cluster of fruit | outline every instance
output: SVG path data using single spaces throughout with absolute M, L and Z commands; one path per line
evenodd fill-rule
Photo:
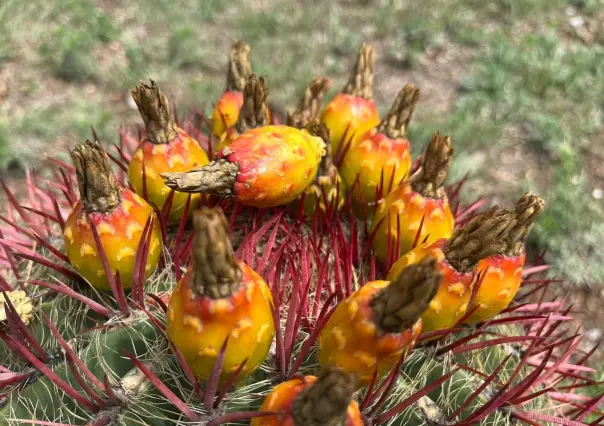
M 195 237 L 193 244 L 193 264 L 171 293 L 166 324 L 168 335 L 198 377 L 207 381 L 223 344 L 227 343 L 220 380 L 225 381 L 236 371 L 242 378 L 252 373 L 267 358 L 276 328 L 270 288 L 260 275 L 233 254 L 226 218 L 218 208 L 196 208 L 203 194 L 231 198 L 244 205 L 263 208 L 303 202 L 303 210 L 310 216 L 317 210 L 341 209 L 346 199 L 350 199 L 358 216 L 372 210 L 370 236 L 376 256 L 383 261 L 395 261 L 385 280 L 368 282 L 338 305 L 318 338 L 318 357 L 324 372 L 318 379 L 309 376 L 279 384 L 266 399 L 262 409 L 271 412 L 290 407 L 293 424 L 326 424 L 324 419 L 348 416 L 349 424 L 361 424 L 359 409 L 352 400 L 353 392 L 394 367 L 403 354 L 411 350 L 421 332 L 436 332 L 462 323 L 473 324 L 490 319 L 508 306 L 521 284 L 525 239 L 544 203 L 539 197 L 525 193 L 512 211 L 495 207 L 460 224 L 456 224 L 443 186 L 452 156 L 451 138 L 435 133 L 414 171 L 406 131 L 419 98 L 419 90 L 409 83 L 400 91 L 386 117 L 380 120 L 372 95 L 374 52 L 368 44 L 361 47 L 353 72 L 345 87 L 321 112 L 321 103 L 332 82 L 324 78 L 314 78 L 296 109 L 287 114 L 287 124 L 275 124 L 274 114 L 269 110 L 267 81 L 251 72 L 250 47 L 238 41 L 231 50 L 227 86 L 213 113 L 213 134 L 219 139 L 212 162 L 198 141 L 178 126 L 172 117 L 169 102 L 154 82 L 139 85 L 132 93 L 146 127 L 146 138 L 140 143 L 127 169 L 132 190 L 118 186 L 101 143 L 88 141 L 72 150 L 81 197 L 64 225 L 66 251 L 73 267 L 97 289 L 108 290 L 112 287 L 97 247 L 102 245 L 106 262 L 127 289 L 138 274 L 150 275 L 156 269 L 163 249 L 161 231 L 154 209 L 171 202 L 170 220 L 174 223 L 191 219 L 183 214 L 191 210 Z M 274 418 L 257 417 L 253 425 L 276 424 Z M 137 256 L 147 256 L 144 271 L 135 270 Z M 148 253 L 137 252 L 141 239 L 149 239 Z

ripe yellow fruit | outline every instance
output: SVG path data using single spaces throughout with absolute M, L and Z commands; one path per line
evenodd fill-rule
M 346 149 L 346 145 L 353 142 L 368 131 L 378 125 L 380 121 L 376 105 L 372 99 L 375 56 L 373 48 L 364 42 L 359 50 L 354 70 L 342 92 L 329 102 L 321 116 L 321 121 L 326 125 L 330 132 L 331 150 L 332 156 L 336 157 Z
M 506 309 L 516 294 L 522 282 L 522 272 L 526 259 L 524 246 L 527 237 L 537 217 L 545 206 L 544 201 L 539 197 L 526 192 L 517 203 L 514 211 L 515 223 L 507 232 L 505 240 L 506 245 L 503 250 L 480 261 L 476 269 L 485 271 L 485 276 L 476 293 L 474 304 L 478 306 L 476 310 L 464 323 L 473 324 L 491 319 L 502 311 Z
M 272 412 L 276 415 L 257 417 L 251 420 L 251 426 L 323 426 L 327 425 L 356 426 L 362 426 L 363 422 L 357 402 L 352 399 L 355 389 L 354 376 L 335 369 L 331 369 L 322 373 L 320 377 L 307 376 L 286 381 L 275 386 L 265 399 L 260 409 L 261 412 Z
M 368 131 L 350 144 L 349 148 L 338 167 L 340 173 L 347 187 L 351 189 L 351 193 L 355 209 L 359 215 L 363 210 L 362 205 L 368 205 L 374 203 L 377 199 L 385 196 L 403 181 L 409 178 L 408 174 L 411 168 L 411 157 L 408 139 L 406 133 L 412 114 L 419 99 L 419 90 L 409 83 L 398 94 L 387 117 L 374 128 Z
M 258 78 L 252 73 L 246 82 L 243 92 L 243 103 L 236 123 L 225 131 L 220 138 L 220 140 L 215 149 L 217 153 L 227 147 L 241 134 L 247 130 L 268 125 L 270 120 L 268 105 L 268 97 L 269 91 L 267 86 L 265 77 Z
M 412 250 L 395 262 L 386 279 L 394 279 L 406 268 L 421 261 L 427 256 L 431 256 L 437 259 L 439 270 L 443 273 L 443 278 L 437 293 L 430 302 L 428 308 L 421 316 L 425 331 L 431 331 L 449 328 L 456 324 L 468 310 L 470 299 L 476 280 L 478 263 L 483 259 L 501 250 L 505 244 L 504 237 L 510 225 L 513 225 L 513 215 L 495 206 L 486 212 L 473 218 L 463 227 L 455 230 L 451 239 L 440 239 L 434 242 L 421 245 Z
M 198 170 L 185 173 L 167 173 L 162 175 L 167 185 L 179 191 L 214 194 L 225 197 L 233 197 L 242 204 L 258 207 L 272 207 L 287 204 L 298 198 L 314 179 L 321 159 L 325 152 L 325 144 L 320 137 L 313 136 L 306 130 L 302 130 L 283 125 L 271 125 L 247 130 L 233 141 L 229 147 L 217 153 L 218 160 Z
M 404 352 L 408 352 L 413 348 L 422 328 L 421 316 L 434 296 L 442 279 L 442 274 L 437 268 L 437 260 L 427 257 L 417 264 L 406 267 L 401 273 L 387 281 L 373 281 L 367 283 L 345 300 L 339 304 L 320 334 L 318 345 L 321 366 L 334 366 L 347 372 L 360 375 L 359 386 L 364 386 L 370 383 L 377 369 L 378 377 L 395 366 Z
M 74 206 L 66 221 L 63 232 L 67 254 L 73 267 L 94 287 L 101 290 L 111 290 L 110 284 L 99 255 L 91 227 L 93 223 L 99 235 L 102 246 L 113 274 L 119 271 L 122 285 L 127 289 L 132 286 L 136 255 L 147 220 L 153 217 L 153 223 L 145 274 L 147 278 L 157 267 L 163 248 L 161 237 L 160 224 L 151 206 L 135 193 L 125 188 L 119 188 L 110 167 L 105 153 L 99 142 L 86 141 L 84 145 L 77 146 L 71 153 L 76 169 L 81 198 Z
M 137 148 L 129 165 L 128 174 L 130 182 L 139 195 L 143 195 L 146 187 L 147 199 L 161 210 L 170 194 L 170 188 L 165 185 L 159 173 L 170 172 L 184 172 L 196 169 L 208 164 L 209 158 L 197 140 L 178 127 L 171 116 L 169 102 L 164 93 L 160 91 L 155 82 L 151 81 L 151 87 L 142 83 L 131 92 L 147 129 L 147 138 L 141 142 Z M 181 193 L 175 193 L 172 200 L 170 215 L 170 220 L 175 223 L 182 218 L 188 195 Z M 199 201 L 200 197 L 197 193 L 191 197 L 191 206 L 190 213 Z M 143 183 L 143 168 L 145 179 Z
M 240 111 L 243 105 L 243 91 L 247 80 L 252 73 L 251 65 L 249 58 L 251 47 L 241 41 L 237 41 L 231 48 L 229 54 L 229 61 L 227 73 L 227 81 L 226 88 L 217 103 L 212 115 L 212 131 L 217 138 L 221 138 L 223 134 L 237 122 Z
M 412 177 L 411 181 L 404 182 L 384 198 L 378 201 L 378 207 L 372 219 L 371 232 L 374 236 L 372 244 L 378 258 L 385 260 L 396 254 L 397 239 L 399 246 L 399 255 L 403 255 L 412 249 L 414 243 L 417 239 L 418 243 L 430 243 L 442 238 L 449 239 L 452 235 L 455 223 L 443 185 L 446 178 L 452 152 L 450 137 L 441 137 L 437 131 L 429 144 L 424 155 L 422 167 L 419 173 Z
M 242 367 L 240 379 L 247 376 L 257 369 L 267 356 L 275 331 L 272 310 L 272 296 L 266 283 L 255 271 L 243 262 L 235 259 L 228 235 L 228 223 L 221 210 L 204 208 L 195 212 L 193 218 L 195 233 L 193 253 L 193 265 L 177 285 L 171 296 L 168 308 L 166 325 L 168 336 L 181 353 L 197 377 L 205 381 L 209 378 L 223 343 L 228 338 L 225 355 L 220 377 L 222 382 L 247 359 L 246 364 Z
M 334 165 L 331 157 L 329 131 L 325 125 L 317 123 L 322 100 L 331 85 L 331 80 L 320 77 L 315 77 L 306 90 L 296 109 L 287 113 L 287 125 L 298 128 L 308 128 L 313 135 L 321 137 L 325 143 L 326 153 L 323 157 L 316 176 L 313 182 L 303 193 L 303 211 L 306 216 L 313 217 L 318 208 L 326 213 L 329 204 L 331 210 L 338 210 L 344 205 L 346 194 L 345 187 L 337 169 Z

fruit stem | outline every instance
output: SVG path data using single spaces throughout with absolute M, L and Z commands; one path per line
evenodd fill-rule
M 191 289 L 196 295 L 213 299 L 225 298 L 231 296 L 238 288 L 242 279 L 242 272 L 234 256 L 232 246 L 228 234 L 228 222 L 221 209 L 204 207 L 194 212 L 193 221 L 195 236 L 193 247 L 193 261 L 191 281 Z
M 536 219 L 543 209 L 545 204 L 544 200 L 540 197 L 527 192 L 520 198 L 515 207 L 515 225 L 509 229 L 507 236 L 507 241 L 506 254 L 510 256 L 519 256 L 523 251 L 526 239 L 535 222 Z
M 300 392 L 294 401 L 292 408 L 292 418 L 294 426 L 339 426 L 346 425 L 347 410 L 356 388 L 356 377 L 334 368 L 327 368 L 312 385 Z
M 393 139 L 404 138 L 406 137 L 408 126 L 419 99 L 420 90 L 411 84 L 407 84 L 398 94 L 390 110 L 385 118 L 380 123 L 377 127 L 378 132 L 384 134 Z
M 267 82 L 265 77 L 258 78 L 252 73 L 248 79 L 243 90 L 243 103 L 236 126 L 238 132 L 242 133 L 247 130 L 268 125 L 268 106 L 267 102 L 269 91 L 267 87 Z
M 287 113 L 287 125 L 301 129 L 306 127 L 310 121 L 318 117 L 320 112 L 323 99 L 328 90 L 331 88 L 332 82 L 330 79 L 323 77 L 315 77 L 306 89 L 303 96 L 300 100 L 296 109 Z
M 251 49 L 250 45 L 246 44 L 241 41 L 237 41 L 230 50 L 229 57 L 229 62 L 227 76 L 226 91 L 236 91 L 243 92 L 245 87 L 246 82 L 252 73 L 251 64 L 249 60 L 249 57 Z
M 411 327 L 428 307 L 430 302 L 436 294 L 441 283 L 443 276 L 439 270 L 437 260 L 433 257 L 426 257 L 416 264 L 409 265 L 386 287 L 374 296 L 370 303 L 375 315 L 375 324 L 382 331 L 388 333 L 399 333 Z
M 445 192 L 443 184 L 447 176 L 452 155 L 455 152 L 451 146 L 451 138 L 448 136 L 441 137 L 438 131 L 436 132 L 427 147 L 424 155 L 422 167 L 411 183 L 412 189 L 425 197 L 436 198 L 445 198 Z
M 506 245 L 506 241 L 505 237 L 509 229 L 514 225 L 514 213 L 499 208 L 497 205 L 487 211 L 473 218 L 462 229 L 455 229 L 453 235 L 446 245 L 444 252 L 446 258 L 452 267 L 459 272 L 464 273 L 471 272 L 479 261 L 494 254 L 502 251 Z
M 359 50 L 354 70 L 351 74 L 347 83 L 341 92 L 351 95 L 361 97 L 368 100 L 372 98 L 375 57 L 374 50 L 370 45 L 363 43 Z
M 108 213 L 118 206 L 120 202 L 119 188 L 114 175 L 110 167 L 108 159 L 102 146 L 99 141 L 91 142 L 87 139 L 84 144 L 77 145 L 70 153 L 75 166 L 80 195 L 80 197 L 83 201 L 85 211 L 92 212 Z
M 145 124 L 148 138 L 152 143 L 159 144 L 165 144 L 169 143 L 177 137 L 178 133 L 176 124 L 171 116 L 171 112 L 168 98 L 165 95 L 158 87 L 155 81 L 151 80 L 151 87 L 142 82 L 136 88 L 132 90 L 132 96 L 138 108 L 140 114 Z
M 239 170 L 239 165 L 223 159 L 210 162 L 209 164 L 199 169 L 186 172 L 164 173 L 160 174 L 167 186 L 180 192 L 193 193 L 201 193 L 229 197 L 234 195 L 234 186 Z

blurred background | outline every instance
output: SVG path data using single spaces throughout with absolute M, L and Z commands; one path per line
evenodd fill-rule
M 89 136 L 91 124 L 104 142 L 115 142 L 117 126 L 142 124 L 129 90 L 141 79 L 154 78 L 182 113 L 196 108 L 208 113 L 224 88 L 227 51 L 238 38 L 251 44 L 253 70 L 268 77 L 272 107 L 280 110 L 294 105 L 313 75 L 325 75 L 335 80 L 330 96 L 342 88 L 362 41 L 373 44 L 377 54 L 374 96 L 383 114 L 403 85 L 409 81 L 421 88 L 421 100 L 409 130 L 414 153 L 420 153 L 434 131 L 452 135 L 455 153 L 451 180 L 471 175 L 464 194 L 467 200 L 486 195 L 504 207 L 511 207 L 526 189 L 540 193 L 548 205 L 529 241 L 535 253 L 547 250 L 547 260 L 556 265 L 553 273 L 567 280 L 559 285 L 560 294 L 575 299 L 586 317 L 586 328 L 599 340 L 604 316 L 604 175 L 604 0 L 437 0 L 409 1 L 149 0 L 1 0 L 0 5 L 0 176 L 17 191 L 27 167 L 37 167 L 45 154 L 67 157 L 67 148 Z

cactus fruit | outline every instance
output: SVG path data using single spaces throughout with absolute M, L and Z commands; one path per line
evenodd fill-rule
M 421 316 L 436 293 L 442 280 L 442 274 L 437 268 L 436 259 L 426 256 L 417 263 L 407 266 L 395 277 L 388 281 L 372 281 L 367 283 L 338 306 L 319 336 L 319 359 L 322 366 L 335 366 L 347 372 L 360 374 L 359 386 L 369 385 L 376 370 L 379 377 L 394 367 L 400 358 L 412 349 L 422 329 Z
M 313 136 L 306 131 L 283 125 L 272 125 L 248 130 L 235 139 L 229 147 L 218 153 L 219 159 L 198 170 L 182 173 L 166 173 L 161 175 L 169 187 L 185 192 L 198 192 L 219 195 L 225 197 L 233 197 L 243 204 L 256 207 L 271 207 L 287 204 L 299 197 L 315 178 L 321 158 L 325 153 L 325 144 L 320 137 Z
M 338 167 L 345 184 L 351 189 L 353 202 L 358 206 L 375 202 L 379 196 L 384 196 L 406 179 L 411 168 L 411 156 L 406 132 L 414 110 L 419 99 L 419 89 L 408 83 L 398 94 L 387 116 L 379 125 L 363 134 L 351 144 Z
M 145 273 L 146 278 L 155 270 L 163 249 L 159 222 L 151 206 L 139 196 L 128 189 L 119 187 L 109 165 L 108 159 L 100 143 L 86 140 L 85 144 L 76 146 L 71 152 L 76 171 L 80 194 L 80 199 L 74 206 L 66 221 L 63 232 L 66 251 L 72 265 L 93 287 L 103 290 L 111 290 L 110 283 L 96 245 L 91 223 L 95 226 L 112 273 L 119 271 L 121 281 L 124 288 L 131 288 L 137 251 L 147 221 L 152 219 L 152 232 Z
M 195 231 L 192 266 L 173 291 L 168 307 L 166 327 L 168 335 L 190 365 L 196 376 L 204 380 L 208 380 L 225 339 L 228 339 L 221 374 L 223 380 L 245 363 L 241 370 L 244 377 L 257 369 L 267 356 L 275 330 L 272 313 L 272 297 L 267 284 L 254 270 L 244 263 L 235 259 L 228 235 L 228 224 L 221 210 L 204 208 L 194 213 L 193 220 Z
M 346 198 L 346 189 L 338 172 L 336 167 L 332 163 L 330 152 L 328 131 L 325 125 L 315 121 L 308 124 L 308 129 L 311 134 L 320 137 L 325 142 L 326 154 L 323 156 L 315 178 L 311 185 L 307 187 L 304 192 L 303 209 L 304 214 L 308 217 L 313 217 L 317 209 L 326 212 L 340 209 L 344 205 Z
M 336 369 L 329 369 L 321 374 L 318 378 L 314 376 L 306 376 L 302 378 L 295 378 L 277 385 L 265 399 L 260 411 L 275 413 L 274 415 L 259 417 L 252 420 L 251 426 L 362 426 L 363 424 L 358 404 L 353 399 L 355 388 L 355 377 Z
M 268 125 L 269 121 L 268 110 L 268 97 L 269 91 L 267 86 L 265 77 L 257 78 L 255 74 L 251 74 L 246 83 L 243 92 L 243 103 L 236 123 L 225 131 L 220 138 L 220 140 L 215 149 L 217 153 L 227 147 L 241 134 L 247 130 Z
M 395 262 L 387 276 L 387 280 L 393 280 L 407 267 L 420 261 L 427 256 L 434 256 L 438 261 L 438 266 L 443 275 L 443 279 L 438 291 L 421 317 L 424 331 L 431 331 L 449 328 L 455 325 L 467 311 L 477 276 L 477 266 L 480 261 L 500 251 L 505 245 L 504 235 L 513 222 L 513 215 L 494 206 L 488 211 L 473 218 L 462 228 L 456 229 L 450 239 L 440 239 L 434 242 L 419 246 L 412 250 Z
M 146 196 L 149 201 L 161 209 L 169 196 L 171 190 L 164 183 L 159 174 L 163 172 L 184 172 L 204 166 L 209 162 L 208 156 L 197 141 L 177 125 L 172 118 L 168 99 L 158 87 L 155 82 L 151 80 L 151 86 L 142 83 L 132 91 L 132 95 L 137 105 L 146 127 L 147 137 L 140 144 L 136 150 L 128 167 L 128 174 L 130 182 L 138 194 Z M 187 194 L 175 193 L 172 200 L 170 218 L 173 223 L 182 218 L 188 198 Z M 196 206 L 199 201 L 200 195 L 192 195 L 190 206 Z
M 546 203 L 539 197 L 526 192 L 518 201 L 514 209 L 515 220 L 513 226 L 509 228 L 504 238 L 505 246 L 501 251 L 480 261 L 476 270 L 485 270 L 485 275 L 475 295 L 474 303 L 478 307 L 464 323 L 473 324 L 490 319 L 499 313 L 508 306 L 516 294 L 522 282 L 522 270 L 525 264 L 526 258 L 524 246 L 527 237 L 537 217 Z
M 322 99 L 331 86 L 331 80 L 320 77 L 315 77 L 306 90 L 296 109 L 288 112 L 287 119 L 287 125 L 301 129 L 307 128 L 312 135 L 321 137 L 325 143 L 326 153 L 323 157 L 316 176 L 313 182 L 304 192 L 303 211 L 306 216 L 313 216 L 317 208 L 324 212 L 328 211 L 327 205 L 330 204 L 330 210 L 341 208 L 345 202 L 346 191 L 337 169 L 332 162 L 329 138 L 329 131 L 325 125 L 318 122 Z
M 341 92 L 328 103 L 321 116 L 321 120 L 328 128 L 330 133 L 331 149 L 332 156 L 338 156 L 345 150 L 347 145 L 353 142 L 367 131 L 378 125 L 380 121 L 376 105 L 372 99 L 375 56 L 373 48 L 367 44 L 363 43 L 359 50 L 354 70 L 352 72 L 347 83 Z
M 241 41 L 238 41 L 230 48 L 226 88 L 217 102 L 217 103 L 212 115 L 212 130 L 215 136 L 220 139 L 227 130 L 237 123 L 240 111 L 244 103 L 244 97 L 243 93 L 246 82 L 252 73 L 251 64 L 249 58 L 251 47 Z
M 110 171 L 108 161 L 125 171 L 139 141 L 126 136 L 119 139 L 119 156 L 105 155 L 97 141 L 74 149 L 75 168 L 57 158 L 30 172 L 22 186 L 29 190 L 14 194 L 0 181 L 6 194 L 6 214 L 0 214 L 0 426 L 40 425 L 149 425 L 149 426 L 294 425 L 371 426 L 469 425 L 509 426 L 521 423 L 596 426 L 602 423 L 601 392 L 589 356 L 597 351 L 586 346 L 579 330 L 581 325 L 563 300 L 548 300 L 554 281 L 540 275 L 547 267 L 522 244 L 543 203 L 527 193 L 511 212 L 496 209 L 481 213 L 481 201 L 467 205 L 459 195 L 463 181 L 445 188 L 454 211 L 457 227 L 451 236 L 416 246 L 395 263 L 386 281 L 384 277 L 394 258 L 380 263 L 371 248 L 371 232 L 366 218 L 354 218 L 353 204 L 349 198 L 340 209 L 319 206 L 304 219 L 281 192 L 286 185 L 298 196 L 310 184 L 320 186 L 330 157 L 320 161 L 325 128 L 315 122 L 320 96 L 307 97 L 300 114 L 290 114 L 288 125 L 305 127 L 266 126 L 245 131 L 212 166 L 206 166 L 196 187 L 231 198 L 200 197 L 201 210 L 193 208 L 193 231 L 181 220 L 178 229 L 169 226 L 169 208 L 159 209 L 156 213 L 141 197 L 123 188 L 129 187 L 126 173 Z M 410 189 L 425 194 L 434 191 L 441 199 L 442 162 L 432 161 L 428 151 L 423 168 L 410 183 L 420 187 Z M 120 279 L 109 277 L 111 293 L 84 285 L 82 275 L 93 278 L 116 269 L 113 263 L 119 255 Z M 203 120 L 183 120 L 183 130 L 211 147 L 211 129 L 198 128 L 195 123 Z M 507 306 L 522 277 L 526 286 L 498 319 L 483 321 Z M 479 311 L 480 327 L 464 327 L 471 314 Z M 148 132 L 160 138 L 172 131 L 152 126 Z M 271 208 L 254 208 L 240 204 L 248 195 L 254 204 Z M 440 140 L 438 153 L 445 153 L 446 138 Z M 218 179 L 207 168 L 228 174 Z M 80 183 L 80 201 L 74 185 Z M 358 386 L 358 404 L 352 400 Z M 513 265 L 493 270 L 509 261 Z
M 371 233 L 375 234 L 372 244 L 378 258 L 386 260 L 389 254 L 395 254 L 397 242 L 399 246 L 399 255 L 403 255 L 412 249 L 414 242 L 430 243 L 442 238 L 451 238 L 455 223 L 443 185 L 446 178 L 453 150 L 451 146 L 451 138 L 447 136 L 442 137 L 436 131 L 424 154 L 422 167 L 418 174 L 414 175 L 409 182 L 404 182 L 384 198 L 378 201 L 378 208 L 372 219 Z

